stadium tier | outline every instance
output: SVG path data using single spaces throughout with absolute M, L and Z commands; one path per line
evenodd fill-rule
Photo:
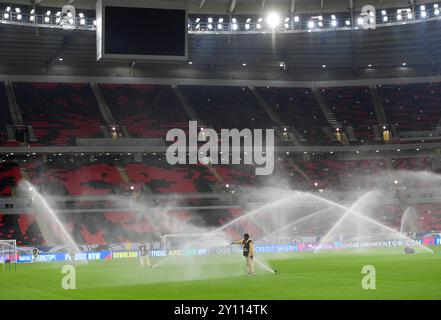
M 104 195 L 114 192 L 115 187 L 121 185 L 123 181 L 116 167 L 112 164 L 96 163 L 80 164 L 68 161 L 71 163 L 66 163 L 46 165 L 39 163 L 28 163 L 25 167 L 31 182 L 36 185 L 40 185 L 52 192 L 60 193 L 64 192 L 69 195 L 75 196 L 86 195 Z
M 126 127 L 131 137 L 146 138 L 162 138 L 170 128 L 187 128 L 189 118 L 172 89 L 170 85 L 152 85 L 142 84 L 138 85 L 130 84 L 121 85 L 109 84 L 100 84 L 99 86 L 108 105 L 116 123 Z
M 2 115 L 0 126 L 2 146 L 18 146 L 18 142 L 26 142 L 31 146 L 65 146 L 78 144 L 75 139 L 104 138 L 110 127 L 122 128 L 123 136 L 127 138 L 163 138 L 169 129 L 178 128 L 188 131 L 189 111 L 200 119 L 199 126 L 218 128 L 262 128 L 287 127 L 303 145 L 338 145 L 342 142 L 334 136 L 336 128 L 341 127 L 352 145 L 369 145 L 381 143 L 383 139 L 381 126 L 394 127 L 388 139 L 398 143 L 408 143 L 408 139 L 418 137 L 420 141 L 427 137 L 433 139 L 439 136 L 437 129 L 441 116 L 438 110 L 441 83 L 390 85 L 377 85 L 380 101 L 376 108 L 371 88 L 363 86 L 322 87 L 316 96 L 310 87 L 256 87 L 258 97 L 246 86 L 186 85 L 173 89 L 171 85 L 135 84 L 99 84 L 97 88 L 102 94 L 109 119 L 105 122 L 98 100 L 90 84 L 82 83 L 43 83 L 13 82 L 11 85 L 23 123 L 13 123 L 4 82 L 0 86 L 0 111 Z M 276 135 L 280 144 L 289 144 L 288 140 Z M 325 110 L 321 107 L 317 95 L 322 96 Z M 182 91 L 184 102 L 177 96 L 176 90 Z M 270 110 L 262 106 L 261 97 Z M 7 125 L 12 130 L 8 134 Z M 186 109 L 184 103 L 189 103 Z
M 329 188 L 343 190 L 350 190 L 354 187 L 361 188 L 373 188 L 378 181 L 374 180 L 370 181 L 366 180 L 366 176 L 381 178 L 385 172 L 393 173 L 405 170 L 412 171 L 438 172 L 438 169 L 432 169 L 432 160 L 428 157 L 421 157 L 361 160 L 307 160 L 293 159 L 288 156 L 279 156 L 276 160 L 273 174 L 268 177 L 255 175 L 256 166 L 248 165 L 183 165 L 173 166 L 167 163 L 163 157 L 155 156 L 141 162 L 133 162 L 129 159 L 112 162 L 95 161 L 91 163 L 85 160 L 59 159 L 45 163 L 40 161 L 8 162 L 0 163 L 0 196 L 8 197 L 17 194 L 21 179 L 28 180 L 43 191 L 51 194 L 71 196 L 100 196 L 114 194 L 124 194 L 135 190 L 145 194 L 208 194 L 219 191 L 219 187 L 240 188 L 276 187 L 282 185 L 293 188 L 304 188 L 311 190 Z M 435 185 L 427 180 L 427 187 Z M 387 185 L 394 181 L 386 181 Z
M 378 86 L 378 90 L 385 113 L 389 123 L 397 126 L 400 131 L 432 130 L 439 125 L 441 114 L 439 107 L 441 103 L 441 87 L 440 83 L 420 83 L 418 84 L 388 85 Z
M 124 167 L 127 174 L 131 182 L 142 183 L 153 192 L 162 193 L 186 193 L 211 192 L 210 184 L 214 184 L 216 179 L 205 166 L 201 165 L 189 166 L 181 166 L 177 167 L 171 166 L 164 162 L 159 161 L 154 165 L 134 163 L 128 164 Z
M 375 187 L 375 185 L 363 185 L 363 183 L 368 183 L 364 177 L 366 176 L 379 175 L 386 169 L 386 164 L 384 160 L 337 161 L 333 160 L 324 160 L 320 161 L 303 161 L 298 164 L 301 169 L 310 177 L 312 183 L 317 183 L 320 188 L 331 187 L 345 189 L 349 189 L 354 187 L 363 188 Z M 357 177 L 362 177 L 362 178 L 357 181 Z
M 0 237 L 3 239 L 17 239 L 17 245 L 36 245 L 45 244 L 45 241 L 43 237 L 36 221 L 33 214 L 20 214 L 14 215 L 4 214 L 0 213 Z
M 9 110 L 8 99 L 6 93 L 5 87 L 3 82 L 0 82 L 0 145 L 4 145 L 7 141 L 8 140 L 8 136 L 6 128 L 6 126 L 12 124 L 12 121 Z
M 12 188 L 15 188 L 18 184 L 21 178 L 19 167 L 16 163 L 0 163 L 0 196 L 12 196 Z
M 362 144 L 369 143 L 375 143 L 374 138 L 374 127 L 379 125 L 374 109 L 373 102 L 370 89 L 367 87 L 337 87 L 333 88 L 322 88 L 321 93 L 328 105 L 331 109 L 335 116 L 337 121 L 344 127 L 352 126 L 358 143 Z
M 75 144 L 75 138 L 89 138 L 104 137 L 100 127 L 104 122 L 91 88 L 89 84 L 77 83 L 78 84 L 55 83 L 21 83 L 15 82 L 13 85 L 15 95 L 21 111 L 24 124 L 33 126 L 35 135 L 37 141 L 31 145 L 37 146 L 42 145 L 56 145 L 63 146 Z
M 180 86 L 180 89 L 189 102 L 194 108 L 200 119 L 208 125 L 217 129 L 226 128 L 235 128 L 239 129 L 250 128 L 272 128 L 274 125 L 257 100 L 248 87 L 222 86 L 188 86 Z
M 323 129 L 330 129 L 330 125 L 325 118 L 310 88 L 286 88 L 264 87 L 258 87 L 257 89 L 268 102 L 270 106 L 282 120 L 284 125 L 289 126 L 294 126 L 303 137 L 310 144 L 330 144 L 330 140 Z

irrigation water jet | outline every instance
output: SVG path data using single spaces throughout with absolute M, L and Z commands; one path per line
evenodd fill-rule
M 75 253 L 81 253 L 81 250 L 72 237 L 66 229 L 64 225 L 60 220 L 55 211 L 49 204 L 43 195 L 39 193 L 35 187 L 29 181 L 23 180 L 21 183 L 24 189 L 28 193 L 33 197 L 35 197 L 44 210 L 41 210 L 43 214 L 47 217 L 49 221 L 54 221 L 61 232 L 64 239 L 63 240 L 67 242 L 67 246 L 71 249 L 73 249 Z
M 383 228 L 388 231 L 393 233 L 393 234 L 398 236 L 399 238 L 403 238 L 410 241 L 414 242 L 414 240 L 389 227 L 382 224 L 375 220 L 365 216 L 354 210 L 333 201 L 308 193 L 306 193 L 306 195 L 315 199 L 322 201 L 324 201 L 329 204 L 337 207 L 344 210 L 348 210 L 351 214 L 361 218 L 376 225 L 381 228 Z M 431 253 L 435 252 L 434 251 L 417 242 L 416 241 L 417 246 Z
M 314 253 L 318 251 L 322 248 L 322 244 L 325 243 L 333 232 L 341 223 L 353 209 L 357 207 L 360 203 L 362 203 L 369 194 L 370 196 L 370 192 L 366 193 L 361 197 L 352 205 L 345 212 L 340 218 L 332 227 L 321 240 L 318 246 L 315 248 Z
M 329 209 L 328 208 L 323 210 L 317 211 L 306 216 L 300 218 L 294 221 L 275 230 L 258 240 L 261 241 L 262 241 L 267 239 L 274 234 L 280 232 L 285 229 L 287 229 L 296 225 L 309 219 L 317 216 L 321 214 L 325 213 L 329 211 Z

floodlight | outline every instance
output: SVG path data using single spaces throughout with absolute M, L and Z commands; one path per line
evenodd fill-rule
M 297 16 L 294 17 L 294 22 L 299 22 L 299 17 Z
M 218 31 L 219 30 L 222 30 L 223 28 L 223 26 L 220 22 L 217 26 Z
M 50 19 L 47 15 L 44 20 L 47 24 L 48 23 L 50 22 Z
M 426 18 L 427 16 L 427 12 L 425 11 L 421 11 L 421 13 L 420 13 L 422 18 Z
M 434 12 L 435 15 L 439 15 L 440 14 L 440 10 L 439 9 L 435 9 Z
M 351 22 L 348 20 L 345 21 L 346 26 L 350 26 Z
M 22 18 L 22 14 L 19 13 L 17 16 L 17 20 L 21 20 Z
M 224 19 L 223 18 L 219 18 L 218 22 L 221 23 L 223 23 Z
M 257 29 L 261 29 L 261 24 L 259 23 L 257 23 L 256 26 Z
M 21 11 L 20 8 L 15 8 L 15 12 L 18 13 L 22 12 Z
M 211 17 L 209 17 L 207 21 L 209 22 L 207 23 L 212 23 L 213 22 L 213 18 Z
M 236 18 L 232 18 L 232 22 L 235 23 L 237 23 L 237 19 Z
M 401 14 L 397 14 L 397 20 L 400 20 L 398 21 L 402 20 L 402 15 Z
M 52 13 L 51 12 L 49 9 L 46 13 L 47 17 L 48 16 Z
M 6 12 L 10 12 L 11 11 L 11 7 L 9 6 L 6 7 Z
M 274 12 L 273 12 L 269 14 L 266 19 L 270 28 L 272 29 L 276 28 L 279 24 L 280 22 L 280 18 L 278 14 Z
M 357 17 L 357 23 L 358 25 L 362 25 L 364 21 L 363 18 L 359 17 L 358 19 Z
M 238 24 L 237 23 L 233 23 L 232 28 L 234 30 L 238 30 Z
M 250 24 L 248 23 L 245 24 L 245 29 L 248 30 L 250 29 Z
M 251 22 L 251 18 L 247 18 L 246 22 L 249 23 Z
M 4 13 L 4 19 L 9 19 L 9 13 Z
M 335 27 L 337 26 L 337 20 L 332 20 L 331 23 L 332 26 Z
M 314 28 L 314 21 L 308 21 L 308 28 Z
M 388 17 L 386 16 L 384 16 L 383 19 L 384 22 L 387 22 L 388 21 Z
M 79 17 L 82 18 L 84 18 L 84 13 L 79 13 Z
M 382 10 L 381 13 L 383 16 L 386 16 L 387 14 L 386 10 Z

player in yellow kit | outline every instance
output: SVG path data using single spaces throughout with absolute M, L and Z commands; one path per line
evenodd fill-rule
M 246 259 L 246 263 L 248 271 L 248 275 L 255 275 L 254 268 L 254 263 L 253 259 L 254 255 L 254 245 L 253 241 L 249 238 L 249 234 L 244 234 L 244 239 L 233 241 L 232 244 L 242 244 L 243 246 L 243 254 Z

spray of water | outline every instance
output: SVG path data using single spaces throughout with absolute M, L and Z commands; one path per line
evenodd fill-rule
M 350 207 L 346 210 L 339 220 L 335 223 L 325 236 L 323 237 L 314 252 L 315 253 L 322 249 L 322 245 L 327 242 L 330 236 L 347 216 L 349 214 L 351 214 L 351 210 L 353 210 L 363 202 L 370 194 L 371 193 L 366 193 L 360 198 Z
M 391 228 L 371 218 L 365 216 L 357 211 L 353 210 L 355 209 L 348 208 L 340 204 L 330 200 L 308 193 L 307 192 L 307 196 L 328 203 L 333 206 L 346 210 L 352 215 L 360 218 L 387 231 L 396 236 L 400 239 L 404 239 L 413 242 L 413 239 L 410 238 Z M 428 252 L 433 253 L 433 250 L 432 250 L 421 244 L 417 243 L 416 244 L 417 246 L 422 249 Z
M 272 236 L 279 233 L 279 234 L 284 230 L 289 229 L 295 226 L 296 225 L 323 214 L 328 212 L 329 211 L 328 207 L 327 209 L 317 211 L 308 215 L 295 220 L 287 225 L 285 225 L 263 236 L 259 241 L 262 241 L 268 239 Z
M 21 187 L 32 197 L 41 208 L 41 212 L 38 214 L 42 214 L 46 218 L 45 221 L 48 222 L 54 222 L 60 231 L 62 235 L 62 240 L 67 247 L 72 250 L 76 253 L 80 253 L 81 251 L 79 247 L 67 230 L 63 223 L 60 220 L 55 210 L 51 207 L 46 199 L 42 194 L 38 192 L 36 188 L 28 181 L 23 180 L 21 183 Z
M 404 212 L 401 219 L 400 232 L 400 233 L 404 234 L 412 232 L 419 232 L 420 230 L 419 226 L 418 225 L 418 214 L 415 208 L 411 206 L 409 206 Z
M 276 273 L 276 271 L 267 265 L 262 262 L 258 259 L 257 258 L 253 258 L 254 260 L 255 261 L 265 270 L 271 273 Z

